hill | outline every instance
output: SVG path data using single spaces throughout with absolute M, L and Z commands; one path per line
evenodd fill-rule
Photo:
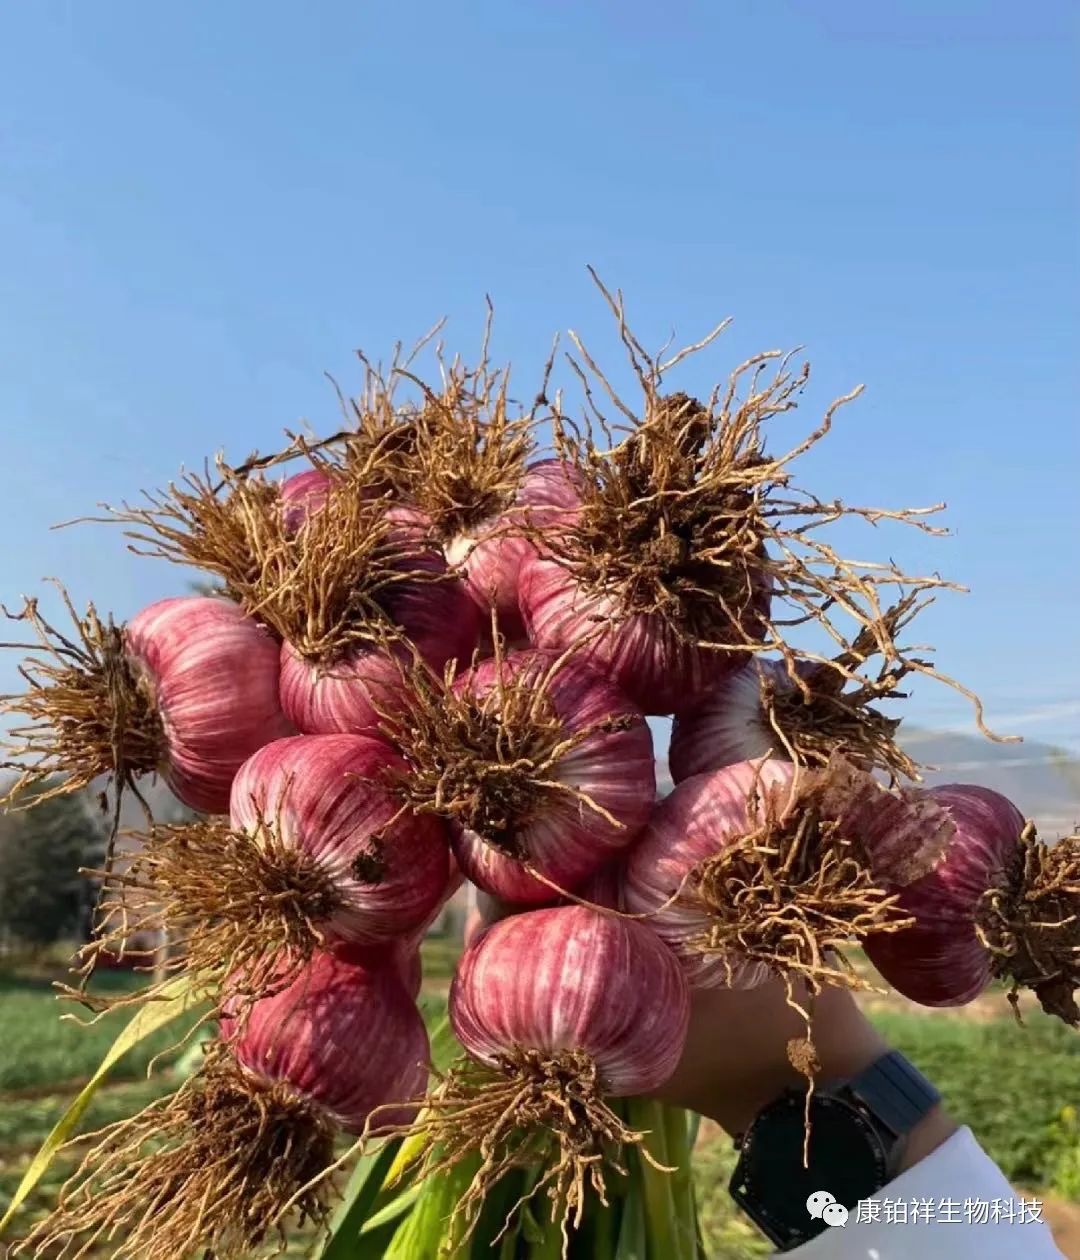
M 926 769 L 925 778 L 930 785 L 953 782 L 968 782 L 995 789 L 1010 798 L 1026 816 L 1035 820 L 1042 834 L 1049 838 L 1074 830 L 1080 822 L 1080 759 L 1050 744 L 1026 741 L 1021 744 L 999 744 L 980 737 L 965 734 L 913 729 L 902 740 L 904 747 Z

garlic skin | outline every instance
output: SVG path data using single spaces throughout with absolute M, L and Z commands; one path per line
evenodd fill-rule
M 420 992 L 423 974 L 421 948 L 428 933 L 447 903 L 464 882 L 452 854 L 448 850 L 448 877 L 440 897 L 422 924 L 405 935 L 385 944 L 374 946 L 358 946 L 354 944 L 338 944 L 332 947 L 336 953 L 370 968 L 385 966 L 395 969 L 411 998 L 416 1001 Z
M 755 789 L 759 797 L 775 791 L 785 797 L 796 776 L 792 764 L 768 759 L 746 762 L 687 779 L 659 804 L 625 864 L 623 887 L 624 906 L 631 913 L 651 915 L 649 925 L 678 958 L 692 988 L 751 988 L 766 981 L 769 973 L 764 964 L 724 954 L 702 952 L 693 942 L 707 933 L 711 922 L 705 907 L 695 907 L 690 892 L 685 900 L 675 898 L 692 869 L 746 835 L 762 816 L 761 810 L 748 821 L 748 799 Z
M 237 605 L 219 598 L 190 596 L 163 599 L 142 610 L 124 627 L 126 653 L 151 690 L 164 728 L 166 755 L 160 770 L 171 790 L 183 803 L 200 812 L 219 814 L 228 812 L 230 788 L 237 771 L 247 758 L 266 743 L 292 733 L 294 729 L 282 710 L 279 693 L 279 644 L 267 629 L 245 615 Z
M 370 969 L 333 953 L 317 953 L 292 984 L 254 1005 L 232 1050 L 243 1067 L 261 1081 L 284 1083 L 328 1112 L 347 1132 L 360 1134 L 374 1109 L 395 1103 L 408 1104 L 421 1095 L 426 1082 L 430 1055 L 427 1032 L 420 1014 L 392 969 Z M 379 1116 L 382 1123 L 408 1123 L 416 1115 L 416 1106 L 402 1106 Z M 221 1022 L 226 1039 L 234 1030 L 228 1017 Z
M 502 920 L 483 931 L 464 952 L 450 990 L 449 1011 L 454 1032 L 470 1054 L 482 1062 L 498 1067 L 501 1056 L 514 1049 L 536 1050 L 552 1057 L 575 1050 L 589 1055 L 598 1067 L 604 1095 L 621 1097 L 653 1092 L 671 1077 L 683 1052 L 689 1020 L 689 988 L 674 958 L 652 932 L 640 923 L 576 906 L 544 909 Z
M 920 794 L 943 808 L 954 829 L 943 857 L 931 872 L 899 889 L 899 908 L 916 918 L 913 927 L 870 937 L 864 943 L 866 955 L 888 983 L 905 997 L 929 1008 L 965 1005 L 985 990 L 992 978 L 992 957 L 977 936 L 976 919 L 977 905 L 988 888 L 1005 885 L 1025 822 L 1019 811 L 1002 794 L 974 785 L 941 785 Z M 889 845 L 896 828 L 896 820 L 889 813 L 864 829 L 864 842 L 873 862 L 876 851 Z
M 564 899 L 559 904 L 578 904 L 581 900 L 592 906 L 615 911 L 623 910 L 622 899 L 623 855 L 619 854 L 614 859 L 607 862 L 573 890 L 574 898 Z
M 257 840 L 269 828 L 277 844 L 309 856 L 328 877 L 341 902 L 319 923 L 330 939 L 363 945 L 378 945 L 395 941 L 424 925 L 445 896 L 449 872 L 446 833 L 440 820 L 403 810 L 387 779 L 389 775 L 406 772 L 405 763 L 391 747 L 379 740 L 364 736 L 293 736 L 264 747 L 242 766 L 233 785 L 230 814 L 233 828 L 250 834 Z
M 296 532 L 313 513 L 323 510 L 339 482 L 336 476 L 323 468 L 311 468 L 287 478 L 280 483 L 278 490 L 286 530 Z M 386 508 L 385 517 L 401 527 L 399 538 L 410 535 L 414 541 L 421 542 L 430 532 L 430 523 L 425 514 L 414 508 L 398 503 L 394 503 Z M 380 497 L 378 485 L 349 483 L 362 500 L 372 500 Z
M 418 999 L 422 985 L 423 973 L 421 955 L 418 947 L 409 949 L 402 949 L 397 959 L 398 971 L 403 987 L 410 998 L 414 1002 Z
M 389 943 L 376 946 L 370 946 L 326 940 L 326 951 L 343 961 L 371 971 L 387 970 L 393 973 L 412 1001 L 417 1001 L 422 985 L 422 962 L 419 950 L 419 942 L 415 936 L 410 935 Z
M 529 638 L 539 648 L 560 651 L 579 644 L 582 659 L 611 677 L 647 715 L 669 715 L 680 709 L 689 697 L 707 690 L 745 663 L 745 652 L 707 648 L 677 634 L 673 626 L 656 612 L 625 614 L 615 596 L 589 594 L 562 563 L 539 556 L 527 560 L 519 588 L 520 607 Z
M 690 777 L 758 758 L 785 755 L 781 742 L 769 723 L 762 705 L 761 680 L 766 677 L 780 686 L 790 681 L 783 663 L 763 658 L 755 658 L 739 669 L 723 677 L 705 693 L 675 714 L 669 752 L 669 767 L 673 782 L 677 784 Z
M 357 646 L 338 660 L 328 663 L 307 661 L 288 643 L 282 645 L 280 663 L 281 704 L 297 729 L 306 734 L 378 733 L 386 712 L 393 712 L 403 690 L 405 671 L 413 659 L 407 643 L 381 645 L 373 639 L 371 647 Z M 388 587 L 381 601 L 388 621 L 399 628 L 424 661 L 438 672 L 451 660 L 468 661 L 479 637 L 478 609 L 460 581 L 448 575 L 444 558 L 428 548 L 417 552 L 414 546 L 403 551 L 402 570 L 427 574 L 438 580 L 405 579 Z M 395 514 L 409 531 L 422 530 L 420 515 L 402 509 Z
M 280 657 L 280 684 L 282 703 L 298 729 L 306 734 L 379 734 L 384 716 L 394 712 L 403 694 L 407 660 L 405 652 L 392 652 L 378 648 L 354 650 L 333 664 L 325 665 L 306 661 L 287 643 L 282 645 Z
M 542 802 L 528 816 L 512 825 L 512 845 L 549 882 L 533 877 L 518 858 L 469 827 L 454 821 L 450 829 L 452 851 L 463 874 L 483 891 L 519 905 L 544 905 L 557 901 L 561 890 L 573 890 L 633 842 L 649 817 L 655 797 L 655 762 L 651 733 L 640 711 L 607 679 L 572 658 L 562 662 L 545 690 L 567 736 L 608 719 L 625 719 L 625 729 L 593 732 L 546 770 L 542 778 L 586 794 L 611 817 L 596 812 L 571 791 L 546 790 Z M 555 654 L 529 651 L 510 654 L 502 660 L 502 677 L 519 685 L 539 686 L 557 659 Z M 483 661 L 456 682 L 455 690 L 481 702 L 496 689 L 501 672 L 497 660 Z
M 286 478 L 279 486 L 279 497 L 286 530 L 293 532 L 300 528 L 309 515 L 324 508 L 331 493 L 332 479 L 328 473 L 318 468 L 312 468 Z
M 536 549 L 522 527 L 545 530 L 566 523 L 580 504 L 581 475 L 573 466 L 559 459 L 544 459 L 532 463 L 527 469 L 512 506 L 505 512 L 450 540 L 444 550 L 450 566 L 463 566 L 468 590 L 485 615 L 494 606 L 503 632 L 512 638 L 525 638 L 525 632 L 519 608 L 519 578 L 526 560 Z

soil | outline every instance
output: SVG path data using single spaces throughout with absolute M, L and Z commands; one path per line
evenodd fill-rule
M 1054 1198 L 1043 1198 L 1043 1219 L 1050 1225 L 1056 1243 L 1067 1260 L 1080 1260 L 1080 1205 L 1066 1200 Z

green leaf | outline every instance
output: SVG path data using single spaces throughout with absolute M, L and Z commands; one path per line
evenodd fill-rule
M 647 1237 L 643 1196 L 638 1185 L 634 1185 L 625 1198 L 617 1245 L 615 1251 L 615 1260 L 647 1260 Z M 636 1174 L 632 1172 L 632 1177 L 637 1181 Z
M 354 1260 L 358 1255 L 357 1240 L 377 1198 L 382 1190 L 387 1175 L 401 1145 L 399 1138 L 383 1143 L 375 1153 L 362 1155 L 354 1169 L 330 1228 L 330 1236 L 320 1253 L 321 1260 Z
M 423 1182 L 416 1182 L 404 1191 L 373 1213 L 364 1224 L 361 1231 L 362 1237 L 398 1220 L 413 1208 L 422 1191 Z
M 205 1024 L 194 1036 L 183 1053 L 172 1066 L 173 1076 L 182 1080 L 194 1075 L 201 1067 L 208 1044 L 217 1036 L 216 1024 Z
M 586 1223 L 591 1228 L 590 1253 L 594 1260 L 614 1260 L 616 1243 L 619 1233 L 625 1202 L 622 1197 L 610 1196 L 608 1206 L 594 1200 L 592 1213 L 586 1217 Z
M 532 1245 L 542 1245 L 545 1237 L 544 1227 L 538 1219 L 533 1203 L 528 1202 L 522 1206 L 520 1213 L 520 1233 L 526 1243 Z
M 519 1248 L 519 1238 L 517 1233 L 512 1229 L 503 1234 L 499 1247 L 499 1260 L 516 1260 Z
M 518 1212 L 510 1219 L 512 1211 L 519 1207 L 526 1192 L 534 1186 L 543 1169 L 537 1166 L 529 1170 L 514 1168 L 503 1175 L 487 1192 L 477 1217 L 475 1230 L 469 1241 L 468 1260 L 491 1260 L 497 1253 L 500 1260 L 519 1256 L 524 1242 L 522 1235 L 522 1218 Z
M 415 1208 L 421 1196 L 421 1186 L 408 1184 L 414 1166 L 425 1150 L 426 1140 L 421 1132 L 405 1138 L 384 1143 L 377 1152 L 361 1157 L 352 1174 L 332 1223 L 330 1237 L 320 1254 L 320 1260 L 370 1260 L 382 1256 L 385 1249 L 385 1227 Z M 444 1015 L 430 1032 L 431 1059 L 435 1069 L 444 1070 L 461 1050 L 447 1019 Z
M 118 1036 L 92 1076 L 54 1127 L 28 1167 L 0 1223 L 0 1233 L 4 1230 L 47 1170 L 58 1151 L 71 1136 L 97 1091 L 115 1064 L 141 1041 L 189 1011 L 199 1001 L 187 977 L 178 977 L 163 989 L 163 996 L 141 1007 Z
M 664 1104 L 661 1108 L 663 1126 L 665 1131 L 665 1161 L 675 1170 L 668 1175 L 674 1209 L 671 1225 L 677 1245 L 672 1252 L 673 1257 L 681 1256 L 691 1260 L 697 1255 L 698 1245 L 697 1208 L 692 1173 L 693 1138 L 696 1134 L 698 1118 L 683 1109 Z
M 689 1117 L 688 1149 L 692 1153 L 696 1145 L 700 1130 L 701 1121 L 701 1117 L 698 1113 L 690 1112 Z
M 669 1172 L 661 1170 L 645 1159 L 642 1151 L 635 1148 L 626 1154 L 636 1170 L 635 1191 L 640 1196 L 644 1212 L 646 1247 L 650 1257 L 677 1260 L 673 1233 L 675 1208 Z M 638 1097 L 626 1100 L 627 1122 L 631 1128 L 644 1132 L 643 1147 L 663 1169 L 670 1167 L 665 1130 L 663 1104 L 656 1100 Z M 678 1260 L 685 1260 L 680 1254 Z
M 425 1154 L 427 1143 L 426 1134 L 420 1130 L 408 1135 L 402 1142 L 391 1165 L 384 1178 L 384 1186 L 390 1187 L 399 1185 L 406 1179 L 413 1167 Z M 418 1118 L 423 1119 L 423 1111 Z
M 443 1072 L 461 1052 L 461 1046 L 453 1032 L 448 1016 L 444 1016 L 435 1026 L 430 1033 L 430 1046 L 431 1058 L 434 1068 Z
M 449 1220 L 458 1201 L 467 1188 L 480 1165 L 480 1156 L 475 1152 L 453 1167 L 425 1179 L 414 1207 L 395 1235 L 393 1242 L 385 1254 L 385 1260 L 431 1260 L 452 1254 L 461 1241 L 461 1230 L 451 1226 Z

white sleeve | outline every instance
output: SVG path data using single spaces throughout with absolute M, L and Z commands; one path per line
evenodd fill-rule
M 850 1212 L 846 1226 L 834 1225 L 804 1245 L 783 1254 L 785 1260 L 1027 1260 L 1061 1260 L 1063 1254 L 1056 1246 L 1049 1228 L 1042 1220 L 1039 1200 L 1019 1198 L 999 1168 L 980 1147 L 969 1127 L 960 1129 L 934 1151 Z

